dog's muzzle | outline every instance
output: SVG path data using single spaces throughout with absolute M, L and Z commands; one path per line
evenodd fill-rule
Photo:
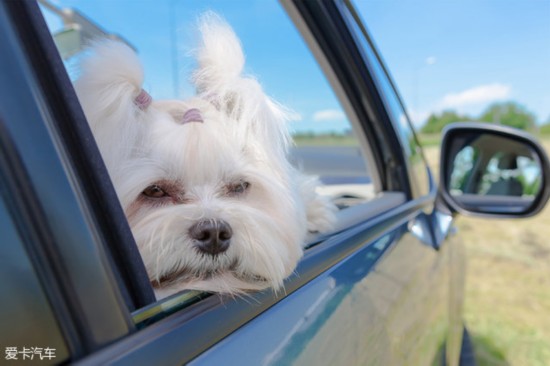
M 229 247 L 231 238 L 233 233 L 230 225 L 226 222 L 222 220 L 212 219 L 198 221 L 189 228 L 189 234 L 192 239 L 194 239 L 196 248 L 203 253 L 215 256 L 226 251 Z

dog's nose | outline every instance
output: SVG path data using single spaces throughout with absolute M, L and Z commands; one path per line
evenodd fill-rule
M 233 233 L 230 225 L 226 222 L 222 220 L 212 220 L 202 220 L 192 225 L 189 230 L 189 234 L 191 238 L 195 239 L 197 248 L 203 252 L 212 255 L 216 255 L 225 251 L 229 248 L 230 240 Z

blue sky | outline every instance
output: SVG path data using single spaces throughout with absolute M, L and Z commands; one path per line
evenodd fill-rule
M 450 109 L 476 116 L 493 101 L 516 100 L 536 115 L 538 123 L 550 120 L 550 0 L 356 0 L 356 5 L 381 52 L 400 91 L 412 119 L 418 126 L 430 113 Z M 202 11 L 212 9 L 222 14 L 235 29 L 243 44 L 247 58 L 247 70 L 260 80 L 267 92 L 296 112 L 295 130 L 343 130 L 347 124 L 339 105 L 304 44 L 277 2 L 265 0 L 230 1 L 174 0 L 142 1 L 134 0 L 54 0 L 56 5 L 76 8 L 110 32 L 120 34 L 139 50 L 146 74 L 145 86 L 155 98 L 187 97 L 193 95 L 193 88 L 185 81 L 194 64 L 188 54 L 193 45 L 195 17 Z M 46 11 L 46 19 L 52 30 L 61 29 L 61 22 Z M 179 91 L 175 91 L 174 68 L 177 64 Z M 172 53 L 174 41 L 178 44 L 176 63 Z
M 357 1 L 358 7 L 397 83 L 412 115 L 424 117 L 430 112 L 450 108 L 476 116 L 490 103 L 499 100 L 516 100 L 535 114 L 539 123 L 550 120 L 550 0 L 525 0 L 397 1 L 392 0 L 378 1 Z

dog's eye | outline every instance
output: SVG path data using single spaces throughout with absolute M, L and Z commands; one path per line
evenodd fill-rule
M 159 185 L 154 184 L 146 188 L 142 193 L 143 194 L 148 197 L 155 198 L 160 198 L 164 197 L 168 195 Z
M 250 183 L 245 181 L 241 181 L 237 183 L 229 185 L 228 187 L 228 191 L 229 195 L 238 195 L 242 194 L 246 192 L 250 186 Z

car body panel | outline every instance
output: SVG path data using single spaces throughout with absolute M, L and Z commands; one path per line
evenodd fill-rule
M 0 164 L 0 172 L 14 179 L 5 191 L 18 197 L 27 185 L 36 209 L 32 214 L 42 220 L 22 219 L 18 231 L 28 230 L 26 251 L 32 254 L 32 263 L 41 275 L 41 285 L 48 298 L 67 344 L 72 362 L 83 364 L 252 364 L 388 364 L 425 365 L 435 362 L 446 344 L 449 365 L 457 364 L 462 334 L 462 312 L 464 268 L 462 243 L 452 235 L 452 218 L 443 207 L 436 205 L 436 190 L 410 125 L 391 115 L 381 96 L 391 93 L 392 101 L 401 102 L 384 70 L 372 71 L 357 48 L 347 24 L 329 11 L 350 5 L 346 2 L 289 2 L 284 6 L 304 16 L 295 20 L 301 28 L 316 27 L 304 20 L 326 22 L 325 37 L 342 36 L 341 49 L 325 50 L 328 67 L 334 69 L 332 77 L 355 115 L 356 127 L 370 139 L 369 168 L 374 169 L 377 191 L 372 201 L 349 210 L 344 226 L 312 243 L 293 276 L 287 280 L 284 292 L 263 291 L 238 298 L 204 294 L 191 300 L 184 293 L 153 305 L 155 315 L 147 317 L 148 308 L 137 310 L 124 302 L 124 295 L 140 288 L 132 285 L 131 271 L 108 249 L 125 235 L 113 237 L 113 225 L 128 231 L 125 221 L 108 226 L 105 222 L 116 214 L 93 200 L 101 200 L 102 187 L 95 192 L 83 171 L 89 168 L 86 159 L 78 160 L 70 154 L 86 132 L 71 130 L 64 134 L 61 127 L 69 127 L 75 116 L 63 109 L 64 103 L 75 102 L 74 92 L 60 93 L 55 82 L 38 78 L 51 65 L 61 65 L 60 61 L 38 64 L 41 43 L 32 41 L 32 26 L 24 38 L 20 20 L 32 19 L 38 12 L 36 5 L 25 2 L 0 5 L 0 46 L 10 56 L 0 59 L 4 70 L 16 70 L 4 76 L 0 92 L 0 122 L 2 142 L 10 140 L 17 159 L 10 160 L 28 174 L 28 182 Z M 381 71 L 390 82 L 388 87 L 381 87 L 369 77 Z M 15 201 L 9 208 L 10 214 L 30 211 Z M 60 187 L 67 195 L 65 200 L 56 199 L 55 194 Z M 23 104 L 13 108 L 13 96 L 20 96 Z M 43 228 L 48 236 L 30 235 Z M 10 84 L 18 85 L 21 90 L 10 93 Z M 329 41 L 315 33 L 319 44 Z M 344 51 L 353 61 L 338 55 Z M 34 15 L 25 13 L 34 5 Z M 350 164 L 360 165 L 359 159 L 355 158 Z M 104 169 L 101 162 L 93 168 Z
M 245 364 L 270 365 L 299 364 L 358 364 L 362 354 L 365 350 L 374 355 L 373 360 L 389 360 L 389 337 L 384 323 L 378 315 L 377 307 L 369 297 L 369 291 L 365 291 L 368 286 L 367 273 L 372 272 L 375 265 L 394 242 L 391 234 L 387 234 L 345 259 L 341 262 L 271 308 L 269 314 L 262 314 L 193 361 L 190 365 L 205 365 L 222 363 L 224 359 L 231 364 L 240 360 Z M 369 329 L 367 341 L 356 336 L 361 328 Z M 242 349 L 241 353 L 235 354 L 233 349 Z
M 257 365 L 279 365 L 294 364 L 298 365 L 371 364 L 383 365 L 390 364 L 425 365 L 431 363 L 444 343 L 448 326 L 448 282 L 447 251 L 436 251 L 430 243 L 423 243 L 409 229 L 415 225 L 416 215 L 407 221 L 387 231 L 375 241 L 366 243 L 358 250 L 304 286 L 275 305 L 266 313 L 260 315 L 193 361 L 192 365 L 220 364 L 224 362 Z

